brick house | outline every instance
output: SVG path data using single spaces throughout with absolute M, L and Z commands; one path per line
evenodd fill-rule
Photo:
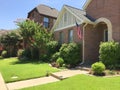
M 120 42 L 120 0 L 87 0 L 83 7 L 83 10 L 78 9 L 70 6 L 64 5 L 59 15 L 55 24 L 52 29 L 54 30 L 54 35 L 56 40 L 60 41 L 60 43 L 68 43 L 72 41 L 77 43 L 81 43 L 82 45 L 82 56 L 83 60 L 82 63 L 86 64 L 95 62 L 99 60 L 99 46 L 101 42 L 111 41 L 115 41 Z M 82 39 L 79 39 L 77 36 L 77 31 L 75 22 L 77 21 L 80 24 L 82 33 Z
M 39 5 L 29 12 L 27 18 L 28 18 L 35 21 L 36 22 L 41 23 L 39 24 L 43 24 L 43 26 L 49 30 L 52 28 L 56 20 L 58 15 L 58 11 L 54 8 L 52 8 L 48 6 L 41 4 Z

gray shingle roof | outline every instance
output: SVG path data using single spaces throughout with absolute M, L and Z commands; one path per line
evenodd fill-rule
M 52 8 L 48 6 L 41 4 L 36 7 L 36 8 L 40 14 L 41 14 L 53 17 L 57 18 L 59 12 L 57 12 L 59 11 L 54 8 Z
M 82 14 L 86 19 L 87 19 L 91 21 L 95 21 L 95 19 L 88 14 L 83 10 L 70 6 L 66 5 L 63 5 L 66 7 L 73 13 L 79 17 L 81 17 Z

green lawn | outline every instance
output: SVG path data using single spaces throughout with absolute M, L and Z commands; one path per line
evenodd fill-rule
M 28 79 L 33 78 L 42 77 L 40 76 L 45 76 L 47 71 L 51 72 L 55 72 L 60 70 L 50 67 L 48 63 L 29 63 L 31 62 L 23 63 L 19 62 L 17 58 L 8 58 L 6 59 L 0 59 L 0 71 L 2 74 L 5 81 L 6 82 L 10 82 L 15 81 Z
M 73 77 L 72 77 L 68 79 L 63 80 L 58 82 L 46 84 L 45 85 L 41 85 L 28 88 L 22 89 L 23 90 L 120 90 L 120 77 L 115 77 L 109 78 L 99 77 L 84 75 L 78 75 Z

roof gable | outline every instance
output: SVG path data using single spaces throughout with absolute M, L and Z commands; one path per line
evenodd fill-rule
M 71 26 L 71 27 L 76 25 L 76 20 L 77 22 L 77 23 L 82 24 L 83 22 L 87 22 L 91 23 L 93 22 L 86 17 L 86 12 L 82 10 L 76 8 L 66 5 L 64 5 L 60 13 L 59 14 L 59 15 L 56 22 L 53 27 L 52 30 L 61 30 L 65 28 L 67 28 Z M 67 14 L 69 19 L 68 19 L 66 23 L 64 21 L 64 16 L 66 12 Z

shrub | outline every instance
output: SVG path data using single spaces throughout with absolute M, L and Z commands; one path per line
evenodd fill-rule
M 9 55 L 8 54 L 6 50 L 3 50 L 1 54 L 2 57 L 5 58 Z
M 31 52 L 30 48 L 26 48 L 23 53 L 23 56 L 27 58 L 31 59 Z
M 3 59 L 2 55 L 1 57 L 0 55 L 0 59 Z
M 99 59 L 108 67 L 112 65 L 113 66 L 115 66 L 115 64 L 120 63 L 119 58 L 120 60 L 120 53 L 119 55 L 120 51 L 120 47 L 119 43 L 115 42 L 105 42 L 100 44 L 100 48 L 99 52 L 100 54 Z
M 51 61 L 56 61 L 60 56 L 60 52 L 56 52 L 56 53 L 52 55 Z
M 97 62 L 93 64 L 92 65 L 92 69 L 94 73 L 94 74 L 99 75 L 101 75 L 105 69 L 105 65 L 101 62 Z
M 50 59 L 54 53 L 57 53 L 55 52 L 59 51 L 59 46 L 57 41 L 51 41 L 49 42 L 48 42 L 46 46 L 47 48 L 47 55 L 49 58 Z
M 19 49 L 17 53 L 18 58 L 24 57 L 23 56 L 24 49 L 23 51 L 23 49 Z
M 63 59 L 59 57 L 56 62 L 60 67 L 63 65 L 64 61 Z
M 61 48 L 60 49 L 60 55 L 64 60 L 66 64 L 71 64 L 69 65 L 74 66 L 79 63 L 80 63 L 81 59 L 81 56 L 82 52 L 81 54 L 82 48 L 81 50 L 81 45 L 79 45 L 75 43 L 70 43 L 68 44 L 63 44 Z

